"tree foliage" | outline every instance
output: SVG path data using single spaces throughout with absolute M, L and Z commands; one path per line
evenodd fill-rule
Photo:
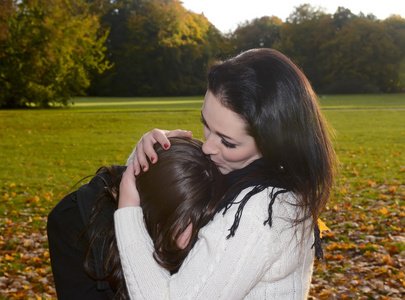
M 326 14 L 322 8 L 317 8 L 308 4 L 302 4 L 295 8 L 295 10 L 291 13 L 287 19 L 288 24 L 289 23 L 296 24 L 300 24 L 306 21 L 311 21 L 316 20 L 320 18 Z
M 300 66 L 315 88 L 318 93 L 365 93 L 388 92 L 400 92 L 405 90 L 405 20 L 399 16 L 392 16 L 383 21 L 378 20 L 375 16 L 362 14 L 356 15 L 344 7 L 339 7 L 334 14 L 327 14 L 320 8 L 313 7 L 308 4 L 297 6 L 284 23 L 275 17 L 266 17 L 258 18 L 240 25 L 230 37 L 234 50 L 234 54 L 253 48 L 268 47 L 277 49 L 284 53 Z
M 101 33 L 97 15 L 90 14 L 87 5 L 81 1 L 69 0 L 25 0 L 21 1 L 7 0 L 1 2 L 2 7 L 6 7 L 6 13 L 1 13 L 0 54 L 0 106 L 7 107 L 16 107 L 33 106 L 46 107 L 52 104 L 60 103 L 65 104 L 71 96 L 82 94 L 90 84 L 90 71 L 103 72 L 109 66 L 104 59 L 106 33 Z
M 379 21 L 372 15 L 354 15 L 347 9 L 340 6 L 335 14 L 331 15 L 304 5 L 296 8 L 295 12 L 290 15 L 289 22 L 284 23 L 281 28 L 279 41 L 272 45 L 293 59 L 303 70 L 319 93 L 359 93 L 398 92 L 403 91 L 405 84 L 401 76 L 401 70 L 400 66 L 404 66 L 405 20 L 398 16 L 394 16 L 383 21 Z
M 329 58 L 324 60 L 323 70 L 325 75 L 324 86 L 334 92 L 342 89 L 348 93 L 358 92 L 362 93 L 391 92 L 398 81 L 398 74 L 395 70 L 395 66 L 400 58 L 400 54 L 399 50 L 395 45 L 391 37 L 387 32 L 386 27 L 365 18 L 356 18 L 338 32 L 333 40 L 323 45 L 324 58 Z
M 322 48 L 324 41 L 333 40 L 335 32 L 335 28 L 332 19 L 325 15 L 311 19 L 307 19 L 303 20 L 298 23 L 286 23 L 282 25 L 279 42 L 273 46 L 284 53 L 303 69 L 306 75 L 311 81 L 313 85 L 317 87 L 322 80 L 323 76 L 321 59 L 322 55 L 321 46 Z
M 204 16 L 186 10 L 178 0 L 153 0 L 145 1 L 140 0 L 136 1 L 118 1 L 117 6 L 111 9 L 102 20 L 111 28 L 108 40 L 109 58 L 114 62 L 115 68 L 108 71 L 93 82 L 90 92 L 93 95 L 108 95 L 123 96 L 146 95 L 186 95 L 203 93 L 206 87 L 204 70 L 210 58 L 214 56 L 216 51 L 227 49 L 225 39 L 219 32 Z
M 282 21 L 278 18 L 274 16 L 271 17 L 265 16 L 263 17 L 255 19 L 250 22 L 246 22 L 243 24 L 238 26 L 234 33 L 231 35 L 231 39 L 237 52 L 241 52 L 249 49 L 256 48 L 267 48 L 271 47 L 279 40 L 280 36 L 280 30 L 282 25 Z
M 318 93 L 354 93 L 401 92 L 405 90 L 405 20 L 400 16 L 392 16 L 384 20 L 378 20 L 374 15 L 354 14 L 347 8 L 339 7 L 334 14 L 327 14 L 323 9 L 304 4 L 296 7 L 285 22 L 274 16 L 265 16 L 240 24 L 234 32 L 224 35 L 215 28 L 204 15 L 187 11 L 179 0 L 2 0 L 0 5 L 0 107 L 19 107 L 33 105 L 45 107 L 55 103 L 66 104 L 69 97 L 86 93 L 91 96 L 166 96 L 203 94 L 206 88 L 205 71 L 209 63 L 216 58 L 226 58 L 252 48 L 268 47 L 277 49 L 289 56 L 305 73 Z

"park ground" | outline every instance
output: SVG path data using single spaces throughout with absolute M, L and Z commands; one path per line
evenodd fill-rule
M 17 110 L 0 110 L 0 161 L 3 169 L 0 175 L 0 299 L 56 299 L 51 269 L 46 231 L 47 215 L 59 200 L 83 177 L 94 174 L 101 165 L 124 164 L 135 143 L 146 132 L 155 127 L 169 129 L 181 128 L 193 131 L 194 137 L 203 138 L 201 125 L 199 121 L 202 97 L 183 97 L 178 99 L 168 98 L 147 99 L 143 98 L 76 98 L 68 108 Z M 405 94 L 390 95 L 325 96 L 319 98 L 322 110 L 333 129 L 335 147 L 340 161 L 339 172 L 328 207 L 321 217 L 330 230 L 323 233 L 324 261 L 315 263 L 309 299 L 405 299 L 405 293 L 405 175 Z

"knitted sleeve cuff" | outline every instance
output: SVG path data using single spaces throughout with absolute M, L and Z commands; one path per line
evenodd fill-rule
M 117 241 L 124 247 L 134 241 L 134 239 L 141 241 L 147 242 L 151 246 L 151 250 L 153 253 L 153 248 L 152 241 L 148 233 L 144 223 L 143 212 L 141 207 L 137 206 L 138 207 L 126 207 L 118 209 L 114 214 L 114 219 L 117 237 Z

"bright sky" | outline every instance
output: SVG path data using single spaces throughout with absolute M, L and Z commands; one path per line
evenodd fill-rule
M 203 13 L 212 24 L 218 29 L 224 33 L 235 30 L 238 24 L 248 20 L 264 16 L 274 16 L 279 17 L 283 22 L 294 11 L 297 6 L 307 3 L 314 7 L 322 7 L 328 13 L 334 14 L 338 7 L 342 6 L 348 9 L 356 15 L 362 12 L 366 15 L 370 13 L 374 14 L 379 19 L 384 19 L 388 17 L 392 14 L 397 14 L 405 18 L 405 0 L 280 0 L 276 1 L 272 0 L 180 0 L 185 8 L 196 13 Z

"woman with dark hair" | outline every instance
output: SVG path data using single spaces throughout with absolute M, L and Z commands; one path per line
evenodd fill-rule
M 227 178 L 228 189 L 214 218 L 200 230 L 199 238 L 178 273 L 171 277 L 152 260 L 151 242 L 140 221 L 143 217 L 133 179 L 136 174 L 153 166 L 148 163 L 147 156 L 151 162 L 158 162 L 159 154 L 152 150 L 155 141 L 167 148 L 171 147 L 167 136 L 177 135 L 190 136 L 189 132 L 153 130 L 142 138 L 131 158 L 134 162 L 128 166 L 121 183 L 120 208 L 115 213 L 116 237 L 129 294 L 134 299 L 306 299 L 309 291 L 314 255 L 322 257 L 317 220 L 327 202 L 333 182 L 334 166 L 336 159 L 326 128 L 326 123 L 318 107 L 315 94 L 303 73 L 286 56 L 272 49 L 253 49 L 226 61 L 213 64 L 208 71 L 208 88 L 201 112 L 205 141 L 203 150 Z
M 146 232 L 152 240 L 153 255 L 155 262 L 170 274 L 176 273 L 196 241 L 199 230 L 213 217 L 223 193 L 222 175 L 211 160 L 201 151 L 202 141 L 175 137 L 170 139 L 171 146 L 170 151 L 164 151 L 160 145 L 156 144 L 154 149 L 159 156 L 159 162 L 152 165 L 147 173 L 142 172 L 133 180 L 139 193 L 140 205 L 143 211 L 144 218 L 141 223 L 146 225 Z M 108 282 L 108 293 L 99 293 L 95 288 L 88 285 L 82 288 L 75 278 L 69 278 L 57 272 L 62 269 L 58 259 L 53 260 L 58 249 L 54 242 L 54 233 L 49 236 L 52 266 L 54 270 L 56 287 L 59 299 L 100 299 L 104 298 L 129 299 L 123 275 L 114 232 L 113 213 L 118 207 L 118 198 L 121 193 L 119 186 L 125 167 L 121 166 L 111 166 L 100 169 L 93 179 L 86 188 L 93 185 L 90 195 L 96 196 L 97 200 L 92 207 L 88 218 L 89 222 L 83 231 L 83 237 L 87 250 L 81 264 L 91 280 Z M 88 192 L 79 189 L 78 197 L 83 197 L 90 199 Z M 51 225 L 56 222 L 57 212 L 52 212 L 49 221 Z M 73 265 L 67 265 L 65 269 L 73 269 Z M 57 205 L 55 211 L 59 210 Z M 100 257 L 102 261 L 100 266 Z
M 177 272 L 197 238 L 198 232 L 213 216 L 223 194 L 222 175 L 211 160 L 202 151 L 202 142 L 196 139 L 170 138 L 171 146 L 170 151 L 164 151 L 159 145 L 157 152 L 160 158 L 158 163 L 152 165 L 148 172 L 139 174 L 136 179 L 136 186 L 139 193 L 140 205 L 143 211 L 146 228 L 154 244 L 154 257 L 158 264 L 171 272 Z

